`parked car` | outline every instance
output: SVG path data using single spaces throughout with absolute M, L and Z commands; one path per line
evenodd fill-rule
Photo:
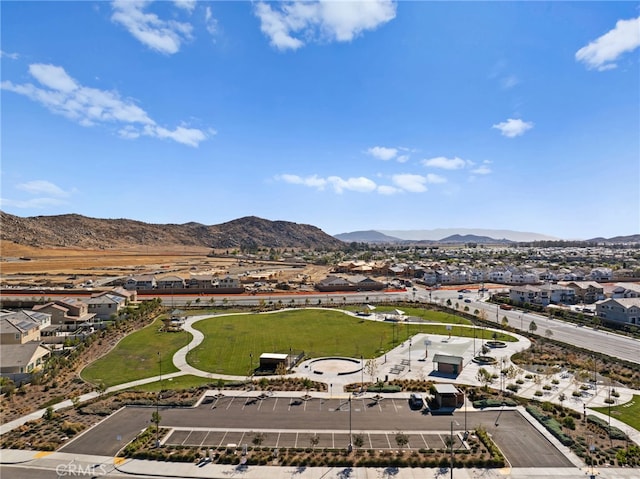
M 410 396 L 409 401 L 409 405 L 411 409 L 420 410 L 424 408 L 425 404 L 424 399 L 422 395 L 417 393 L 412 393 Z
M 469 298 L 465 298 L 464 301 L 466 303 L 471 303 L 471 299 Z

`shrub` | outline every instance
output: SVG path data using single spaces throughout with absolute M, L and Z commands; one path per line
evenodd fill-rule
M 555 419 L 550 416 L 545 415 L 544 413 L 537 408 L 532 406 L 526 406 L 526 410 L 537 420 L 544 425 L 546 429 L 554 435 L 563 445 L 567 446 L 571 446 L 574 442 L 572 438 L 563 433 L 561 426 Z

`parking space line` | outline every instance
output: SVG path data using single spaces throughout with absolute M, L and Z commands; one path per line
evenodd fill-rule
M 332 448 L 335 448 L 335 433 L 333 432 L 331 433 L 332 443 Z
M 425 449 L 426 448 L 428 449 L 429 447 L 425 437 L 424 438 L 424 434 L 421 433 L 420 435 L 425 445 Z
M 221 439 L 219 445 L 218 443 L 218 447 L 221 447 L 224 442 L 225 437 L 226 439 L 227 432 L 225 431 Z
M 385 437 L 387 441 L 389 448 L 390 450 L 391 448 L 391 442 L 389 441 L 389 437 L 388 433 L 385 433 Z
M 276 396 L 273 407 L 273 411 L 275 411 L 277 402 L 278 400 L 278 399 Z
M 231 406 L 232 402 L 233 404 L 234 399 L 232 396 L 231 400 L 228 405 L 226 409 L 228 410 Z
M 391 400 L 394 407 L 396 414 L 398 411 L 398 407 L 397 407 L 394 399 Z
M 299 433 L 297 431 L 296 433 L 295 440 L 294 444 L 296 444 L 293 446 L 297 448 L 298 446 L 297 447 L 298 437 Z
M 277 448 L 279 444 L 279 440 L 280 438 L 281 432 L 278 432 L 278 437 L 277 435 L 276 443 L 275 447 Z
M 263 405 L 263 400 L 259 400 L 258 403 L 257 410 L 259 411 L 261 407 L 262 403 Z
M 192 433 L 193 432 L 191 429 L 185 438 L 182 442 L 181 445 L 184 445 Z

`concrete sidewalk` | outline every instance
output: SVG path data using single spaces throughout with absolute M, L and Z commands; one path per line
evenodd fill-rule
M 429 479 L 446 479 L 451 473 L 449 467 L 437 468 L 405 468 L 387 467 L 365 468 L 335 467 L 257 466 L 223 465 L 207 463 L 175 463 L 141 460 L 133 460 L 103 456 L 70 454 L 57 452 L 49 453 L 15 450 L 1 450 L 0 455 L 0 473 L 3 466 L 30 467 L 70 475 L 71 470 L 89 472 L 96 477 L 107 477 L 112 474 L 127 474 L 146 477 L 196 479 L 204 478 L 215 479 L 225 479 L 236 477 L 247 479 Z M 584 479 L 592 471 L 588 468 L 570 467 L 568 468 L 550 468 L 454 469 L 453 476 L 457 479 L 497 479 L 501 478 L 524 479 L 556 478 L 573 479 Z M 601 479 L 638 479 L 640 474 L 638 469 L 624 468 L 594 468 L 593 472 Z

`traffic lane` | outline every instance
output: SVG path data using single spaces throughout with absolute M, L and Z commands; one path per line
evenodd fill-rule
M 512 467 L 572 467 L 573 465 L 545 436 L 536 429 L 520 414 L 516 411 L 506 411 L 502 412 L 498 410 L 487 415 L 479 416 L 476 424 L 484 427 L 501 450 Z
M 60 452 L 83 454 L 95 454 L 107 456 L 115 456 L 119 450 L 132 440 L 142 431 L 150 425 L 152 413 L 155 412 L 155 408 L 131 407 L 126 407 L 113 414 L 100 423 L 72 440 L 59 449 Z M 160 413 L 162 417 L 162 407 Z

